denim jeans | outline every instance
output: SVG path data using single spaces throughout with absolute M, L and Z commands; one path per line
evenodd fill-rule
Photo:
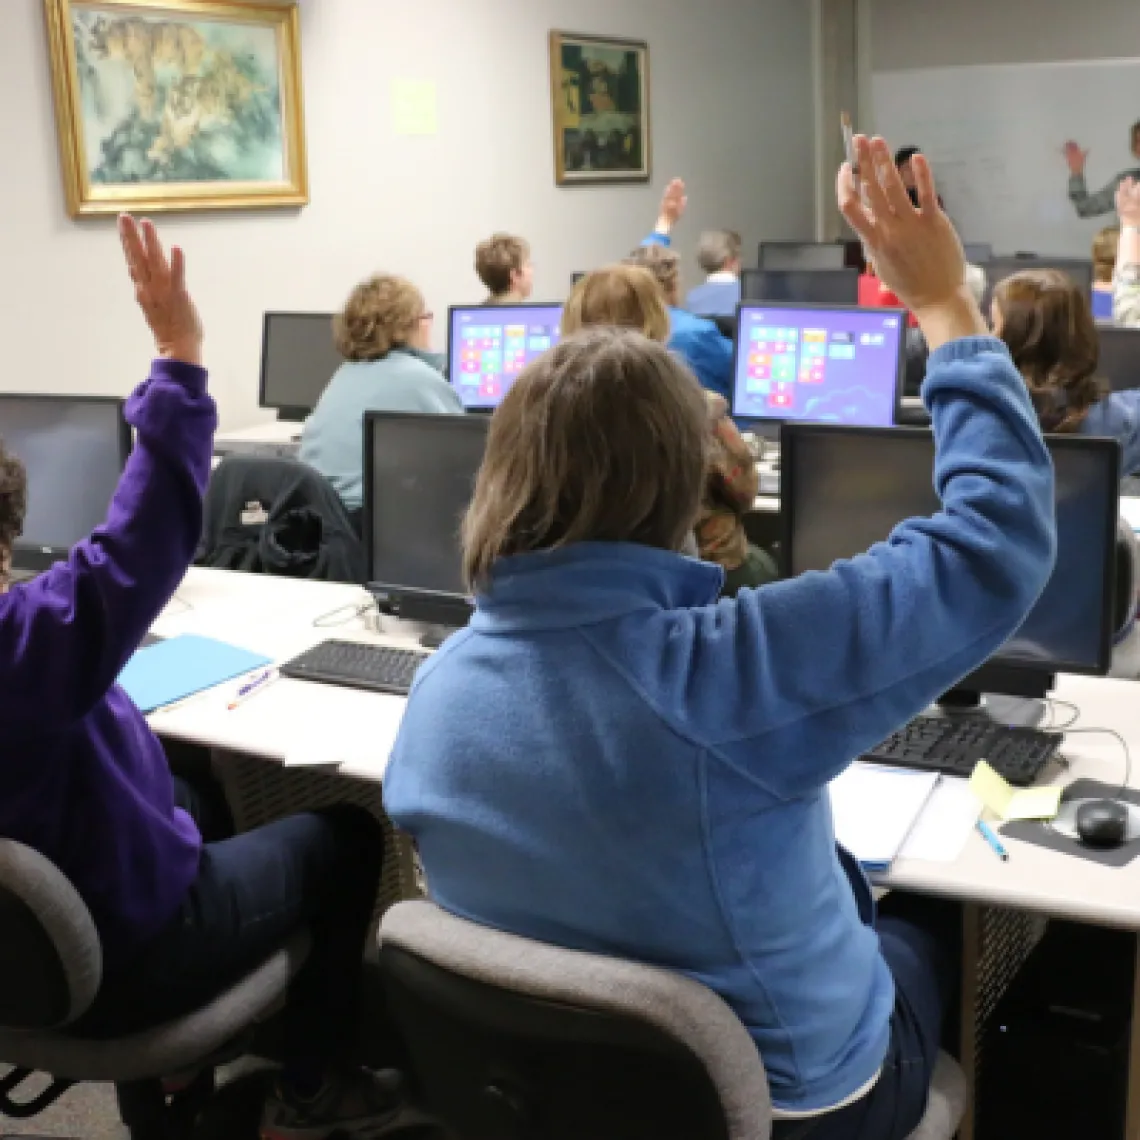
M 93 1038 L 128 1033 L 184 1014 L 204 1004 L 262 962 L 300 928 L 309 929 L 311 952 L 292 984 L 284 1018 L 285 1063 L 314 1070 L 353 1057 L 358 1041 L 363 950 L 370 931 L 382 866 L 383 836 L 379 822 L 365 810 L 347 804 L 296 815 L 203 847 L 199 873 L 174 920 L 116 975 L 107 978 L 91 1010 L 74 1029 Z
M 961 955 L 961 907 L 949 902 L 892 893 L 884 900 L 875 923 L 883 955 L 893 975 L 896 993 L 888 1051 L 878 1082 L 864 1097 L 848 1106 L 822 1116 L 800 1121 L 777 1121 L 772 1140 L 904 1140 L 916 1127 L 923 1116 L 934 1067 L 942 1042 L 944 1020 L 956 1003 Z

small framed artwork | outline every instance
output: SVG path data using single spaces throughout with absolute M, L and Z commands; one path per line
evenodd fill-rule
M 44 0 L 67 211 L 74 217 L 118 212 L 290 207 L 308 204 L 308 187 L 303 122 L 298 10 L 293 0 Z
M 550 32 L 550 67 L 556 184 L 563 185 L 648 181 L 650 177 L 649 65 L 647 43 L 556 31 Z

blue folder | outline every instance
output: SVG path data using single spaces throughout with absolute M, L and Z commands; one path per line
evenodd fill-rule
M 224 642 L 193 635 L 182 635 L 139 649 L 132 657 L 118 678 L 118 683 L 145 714 L 176 702 L 270 664 L 270 659 Z

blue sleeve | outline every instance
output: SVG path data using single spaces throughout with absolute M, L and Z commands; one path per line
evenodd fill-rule
M 136 432 L 136 442 L 109 507 L 106 522 L 72 550 L 67 560 L 0 598 L 0 720 L 12 731 L 34 715 L 37 728 L 46 720 L 62 726 L 80 719 L 106 694 L 187 571 L 202 531 L 204 491 L 209 477 L 216 416 L 203 368 L 179 362 L 156 360 L 149 376 L 127 403 L 126 418 Z
M 1110 418 L 1117 428 L 1112 433 L 1121 446 L 1121 476 L 1129 476 L 1140 474 L 1140 389 L 1128 389 L 1111 393 L 1106 397 Z
M 1000 341 L 972 337 L 947 345 L 932 355 L 924 395 L 932 414 L 937 450 L 933 482 L 944 507 L 935 517 L 909 519 L 868 552 L 817 572 L 738 594 L 711 607 L 663 612 L 651 639 L 655 652 L 630 653 L 622 661 L 666 721 L 781 797 L 797 797 L 818 788 L 983 662 L 1017 629 L 1047 582 L 1056 556 L 1052 466 L 1025 386 Z
M 731 404 L 733 349 L 732 342 L 725 338 L 711 322 L 702 321 L 698 327 L 687 333 L 683 340 L 683 347 L 679 347 L 703 387 L 721 395 Z
M 666 247 L 671 247 L 671 235 L 654 231 L 645 238 L 641 243 L 642 246 L 660 245 Z

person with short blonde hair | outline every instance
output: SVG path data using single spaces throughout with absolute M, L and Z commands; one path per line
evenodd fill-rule
M 768 553 L 749 543 L 743 522 L 744 513 L 751 508 L 758 492 L 759 480 L 754 458 L 729 415 L 725 399 L 705 389 L 710 437 L 704 494 L 695 527 L 695 538 L 700 559 L 718 564 L 725 570 L 724 596 L 734 596 L 743 586 L 758 586 L 774 580 L 779 575 L 775 563 Z M 614 326 L 634 329 L 662 344 L 669 338 L 669 318 L 660 284 L 647 270 L 621 265 L 600 269 L 584 277 L 574 289 L 563 313 L 562 332 L 567 336 L 589 326 Z
M 741 295 L 740 281 L 742 240 L 740 234 L 731 230 L 704 231 L 699 240 L 697 258 L 698 264 L 707 276 L 706 282 L 689 292 L 684 307 L 691 313 L 707 316 L 723 316 L 735 314 Z
M 533 267 L 529 245 L 523 238 L 500 232 L 477 244 L 475 255 L 475 270 L 488 292 L 487 304 L 506 304 L 524 302 L 531 297 L 533 290 Z
M 1092 317 L 1099 323 L 1111 323 L 1113 319 L 1114 278 L 1121 237 L 1120 226 L 1107 226 L 1098 231 L 1092 243 L 1093 281 L 1091 299 Z
M 934 352 L 925 395 L 932 413 L 939 512 L 899 523 L 888 540 L 831 567 L 721 599 L 722 569 L 678 553 L 701 508 L 708 436 L 706 402 L 688 370 L 661 346 L 628 329 L 585 328 L 522 371 L 493 416 L 463 535 L 464 563 L 476 599 L 472 621 L 419 668 L 383 781 L 386 814 L 415 841 L 432 898 L 442 908 L 490 928 L 576 950 L 654 964 L 699 980 L 733 1008 L 763 1061 L 776 1117 L 772 1140 L 906 1140 L 923 1116 L 947 1012 L 960 974 L 961 911 L 954 902 L 890 896 L 877 911 L 869 883 L 852 857 L 837 846 L 827 787 L 850 763 L 988 658 L 1020 626 L 1049 578 L 1055 555 L 1053 468 L 1024 385 L 964 288 L 962 247 L 936 201 L 926 161 L 915 159 L 921 209 L 913 209 L 884 142 L 855 139 L 862 186 L 845 167 L 838 184 L 841 211 L 872 252 L 884 279 L 919 315 Z
M 433 317 L 417 287 L 405 278 L 380 273 L 364 280 L 352 291 L 341 312 L 334 317 L 332 332 L 336 346 L 345 361 L 330 380 L 302 431 L 300 458 L 330 480 L 359 529 L 363 498 L 363 421 L 366 411 L 395 411 L 462 414 L 464 409 L 456 392 L 442 377 L 444 358 L 430 351 Z

